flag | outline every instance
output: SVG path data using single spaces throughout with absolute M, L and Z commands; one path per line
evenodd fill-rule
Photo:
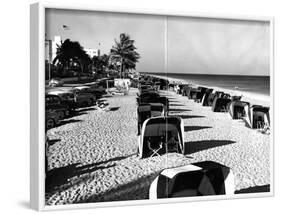
M 69 26 L 65 25 L 62 26 L 64 30 L 69 30 Z

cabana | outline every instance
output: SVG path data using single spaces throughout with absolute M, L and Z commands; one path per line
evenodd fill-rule
M 231 101 L 230 99 L 226 98 L 220 98 L 216 97 L 214 100 L 214 101 L 212 105 L 212 111 L 217 112 L 227 112 L 228 105 Z
M 165 116 L 164 115 L 164 105 L 161 103 L 149 103 L 151 106 L 151 117 Z
M 208 101 L 208 106 L 213 106 L 213 104 L 216 98 L 222 98 L 224 94 L 224 92 L 218 91 L 214 92 L 216 93 L 211 93 L 208 97 L 207 103 Z
M 160 79 L 160 90 L 167 90 L 169 83 L 169 81 L 164 79 Z
M 231 96 L 231 101 L 240 101 L 242 97 L 243 96 Z
M 141 129 L 143 122 L 147 119 L 151 117 L 151 105 L 146 103 L 144 104 L 140 104 L 137 109 L 138 123 L 138 134 L 140 134 Z
M 156 92 L 147 92 L 140 94 L 138 98 L 137 97 L 138 104 L 143 103 L 149 103 L 150 100 L 155 100 L 159 98 L 161 96 Z
M 195 93 L 194 98 L 195 102 L 197 102 L 201 103 L 204 95 L 207 89 L 208 88 L 202 87 L 198 87 L 198 91 Z
M 169 198 L 182 197 L 200 196 L 213 195 L 230 195 L 234 194 L 234 176 L 230 168 L 219 163 L 211 161 L 203 161 L 205 162 L 200 162 L 182 166 L 173 168 L 165 169 L 155 178 L 150 187 L 149 192 L 149 199 Z
M 147 93 L 151 92 L 155 92 L 155 88 L 154 88 L 150 85 L 140 85 L 139 90 L 139 94 Z
M 205 106 L 211 106 L 211 105 L 208 101 L 209 97 L 212 93 L 213 89 L 208 88 L 207 90 L 206 88 L 205 94 L 203 96 L 202 101 L 202 105 Z
M 183 121 L 180 117 L 172 116 L 166 117 L 156 117 L 148 119 L 144 122 L 141 130 L 141 134 L 139 142 L 139 158 L 145 158 L 149 157 L 158 156 L 171 152 L 184 153 L 185 150 L 184 145 L 184 125 Z
M 176 84 L 170 83 L 168 85 L 168 90 L 174 91 L 175 85 Z
M 190 86 L 192 85 L 189 84 L 187 84 L 183 86 L 182 91 L 182 96 L 187 96 L 188 92 L 189 94 Z
M 195 99 L 196 97 L 196 93 L 200 91 L 199 89 L 195 87 L 191 87 L 187 94 L 187 95 L 189 99 Z
M 249 106 L 251 104 L 248 102 L 238 100 L 234 101 L 232 101 L 229 106 L 228 112 L 229 112 L 233 120 L 234 119 L 243 119 L 241 118 L 245 117 L 245 106 Z
M 266 127 L 270 127 L 270 120 L 269 111 L 269 107 L 265 107 L 258 105 L 254 105 L 251 107 L 250 108 L 248 104 L 244 107 L 245 111 L 245 117 L 243 118 L 246 123 L 246 125 L 253 129 L 262 129 Z

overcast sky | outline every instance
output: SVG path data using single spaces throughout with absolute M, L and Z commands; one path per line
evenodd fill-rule
M 220 74 L 249 75 L 269 75 L 270 71 L 269 60 L 270 51 L 269 36 L 269 22 L 239 21 L 215 19 L 180 17 L 173 17 L 169 16 L 167 25 L 168 59 L 168 72 L 183 73 Z M 61 35 L 63 40 L 68 38 L 74 41 L 79 41 L 82 46 L 86 48 L 101 49 L 101 54 L 108 54 L 116 38 L 122 33 L 127 33 L 135 40 L 135 44 L 141 56 L 140 62 L 137 65 L 137 70 L 145 72 L 165 72 L 165 44 L 164 36 L 165 28 L 165 16 L 141 15 L 113 13 L 83 11 L 46 9 L 46 35 L 47 39 L 53 39 L 55 35 Z M 63 29 L 63 25 L 69 26 L 68 30 Z

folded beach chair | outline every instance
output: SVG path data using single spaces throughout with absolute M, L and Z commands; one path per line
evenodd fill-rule
M 140 133 L 143 122 L 147 119 L 151 117 L 151 105 L 146 103 L 145 104 L 141 104 L 139 105 L 137 110 L 138 122 L 138 136 Z
M 250 104 L 249 102 L 239 101 L 241 100 L 238 100 L 230 102 L 229 106 L 228 111 L 229 112 L 231 117 L 233 118 L 231 119 L 241 119 L 246 116 L 245 107 L 245 106 L 249 106 Z
M 234 194 L 234 177 L 232 172 L 230 168 L 219 163 L 214 162 L 210 161 L 203 161 L 205 162 L 200 162 L 182 166 L 163 170 L 154 180 L 151 185 L 149 191 L 149 199 L 169 198 L 182 197 L 200 196 L 213 195 L 230 195 Z
M 183 120 L 179 117 L 171 116 L 166 117 L 156 117 L 148 119 L 144 122 L 141 130 L 141 134 L 139 142 L 139 157 L 142 158 L 151 157 L 157 155 L 162 155 L 171 152 L 184 153 L 185 150 L 184 145 L 184 127 Z
M 254 105 L 251 107 L 247 106 L 245 106 L 245 117 L 243 118 L 246 123 L 247 126 L 253 129 L 264 129 L 265 127 L 268 128 L 270 127 L 270 122 L 269 107 L 266 107 L 258 105 Z
M 222 98 L 216 97 L 213 102 L 212 107 L 212 111 L 217 112 L 225 112 L 229 111 L 227 109 L 228 105 L 231 101 L 230 99 L 226 98 Z

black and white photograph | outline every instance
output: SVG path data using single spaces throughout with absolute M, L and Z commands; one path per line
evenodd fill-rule
M 125 201 L 163 202 L 181 199 L 196 200 L 197 198 L 209 200 L 216 196 L 220 199 L 254 196 L 272 193 L 273 184 L 272 177 L 272 116 L 273 110 L 272 105 L 271 24 L 270 20 L 205 17 L 84 10 L 45 8 L 44 65 L 45 140 L 44 199 L 46 206 Z

